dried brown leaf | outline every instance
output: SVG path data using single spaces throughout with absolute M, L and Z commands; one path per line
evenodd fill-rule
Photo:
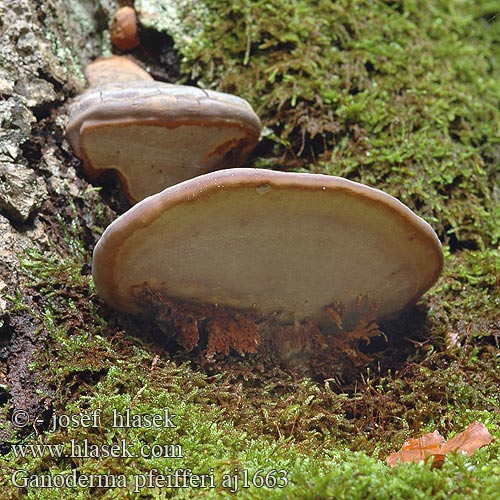
M 403 445 L 401 451 L 390 454 L 386 459 L 386 463 L 392 467 L 399 461 L 402 462 L 418 462 L 422 460 L 426 460 L 429 456 L 440 454 L 441 447 L 445 441 L 444 437 L 440 435 L 436 430 L 434 432 L 426 434 L 418 438 L 414 438 L 407 441 Z
M 442 446 L 441 453 L 445 454 L 453 451 L 460 452 L 465 452 L 469 457 L 478 449 L 491 443 L 493 438 L 486 428 L 482 423 L 476 421 L 468 426 L 466 430 L 456 435 Z
M 433 466 L 439 466 L 443 463 L 445 454 L 452 452 L 465 452 L 469 457 L 478 449 L 491 443 L 493 438 L 486 428 L 482 423 L 475 421 L 464 431 L 455 435 L 453 438 L 446 442 L 444 438 L 436 431 L 426 434 L 419 438 L 407 440 L 403 445 L 401 451 L 390 454 L 386 459 L 386 463 L 392 467 L 398 462 L 418 462 L 422 460 L 426 460 L 432 457 L 433 461 Z

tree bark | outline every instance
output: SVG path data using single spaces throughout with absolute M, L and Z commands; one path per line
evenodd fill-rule
M 10 401 L 10 409 L 23 408 L 33 416 L 43 411 L 43 402 L 37 392 L 42 385 L 30 367 L 36 347 L 42 342 L 46 333 L 29 309 L 36 309 L 28 288 L 24 286 L 19 258 L 27 247 L 47 251 L 50 243 L 59 237 L 54 233 L 54 206 L 60 209 L 58 200 L 76 198 L 86 185 L 72 165 L 78 166 L 71 154 L 64 138 L 64 128 L 67 116 L 67 101 L 84 87 L 84 80 L 80 68 L 103 51 L 102 33 L 111 10 L 115 8 L 114 1 L 80 0 L 0 0 L 0 406 Z M 25 310 L 19 309 L 12 313 L 12 301 L 7 298 L 21 294 Z M 1 421 L 6 419 L 6 412 L 0 412 L 0 428 L 4 427 Z M 8 438 L 6 431 L 1 431 L 0 442 Z

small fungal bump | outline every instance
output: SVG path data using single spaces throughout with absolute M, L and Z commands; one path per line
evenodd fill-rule
M 131 50 L 140 45 L 140 42 L 137 35 L 137 17 L 134 9 L 130 7 L 126 6 L 117 10 L 113 18 L 110 27 L 112 44 L 120 50 L 127 51 Z
M 256 193 L 262 195 L 268 192 L 272 187 L 270 184 L 266 183 L 264 184 L 262 184 L 256 187 Z

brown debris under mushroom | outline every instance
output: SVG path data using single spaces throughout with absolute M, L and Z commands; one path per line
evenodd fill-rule
M 342 319 L 343 311 L 341 305 L 337 303 L 331 304 L 324 309 L 327 314 L 337 327 L 341 330 L 340 334 L 335 336 L 333 343 L 334 348 L 346 354 L 354 364 L 356 366 L 362 366 L 367 364 L 372 361 L 371 357 L 359 350 L 359 340 L 365 340 L 368 346 L 372 337 L 380 336 L 384 336 L 383 332 L 379 330 L 378 326 L 375 320 L 377 307 L 371 302 L 370 297 L 360 296 L 358 299 L 357 309 L 362 315 L 356 327 L 352 330 L 344 332 Z
M 254 310 L 243 310 L 206 304 L 191 303 L 171 298 L 162 291 L 143 286 L 135 288 L 134 293 L 138 304 L 152 316 L 166 334 L 189 352 L 199 346 L 202 332 L 207 338 L 207 345 L 203 353 L 209 361 L 217 354 L 227 355 L 233 350 L 242 355 L 247 353 L 266 352 L 284 364 L 306 372 L 311 372 L 310 367 L 312 365 L 316 374 L 331 372 L 333 364 L 342 371 L 349 367 L 356 368 L 367 364 L 373 359 L 359 349 L 360 340 L 369 344 L 371 338 L 383 334 L 375 322 L 375 309 L 369 301 L 361 298 L 357 308 L 365 313 L 354 330 L 344 331 L 342 323 L 342 308 L 340 304 L 333 303 L 324 309 L 336 327 L 336 332 L 324 334 L 316 321 L 311 320 L 291 325 L 282 325 L 272 317 L 262 318 Z
M 241 311 L 226 307 L 191 303 L 173 299 L 161 292 L 147 287 L 138 287 L 134 292 L 138 304 L 152 312 L 157 323 L 165 325 L 172 338 L 189 352 L 199 345 L 201 328 L 207 333 L 208 343 L 205 354 L 209 360 L 217 353 L 227 355 L 232 349 L 241 354 L 256 352 L 259 341 L 258 327 L 252 311 Z

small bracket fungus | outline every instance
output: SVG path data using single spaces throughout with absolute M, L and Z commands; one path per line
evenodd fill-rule
M 381 191 L 337 177 L 315 174 L 285 173 L 265 170 L 240 168 L 213 172 L 171 187 L 142 201 L 112 223 L 103 234 L 94 251 L 93 260 L 93 275 L 97 291 L 108 305 L 121 311 L 149 314 L 142 290 L 148 290 L 147 295 L 160 293 L 171 311 L 174 301 L 199 307 L 223 309 L 226 318 L 229 310 L 247 313 L 259 323 L 268 319 L 274 324 L 291 325 L 314 321 L 323 331 L 353 327 L 363 322 L 364 315 L 359 303 L 370 302 L 374 320 L 389 316 L 413 304 L 437 280 L 443 265 L 442 247 L 432 228 L 398 200 Z M 201 319 L 192 314 L 191 328 L 196 328 L 196 320 L 210 318 L 210 313 L 204 311 Z
M 188 86 L 176 85 L 153 81 L 149 74 L 124 57 L 115 56 L 108 59 L 101 59 L 85 71 L 92 87 L 73 103 L 67 128 L 67 136 L 77 156 L 83 160 L 85 173 L 94 178 L 107 169 L 115 169 L 131 202 L 136 202 L 167 187 L 216 169 L 239 166 L 244 162 L 257 143 L 260 133 L 260 121 L 246 100 L 235 96 Z

